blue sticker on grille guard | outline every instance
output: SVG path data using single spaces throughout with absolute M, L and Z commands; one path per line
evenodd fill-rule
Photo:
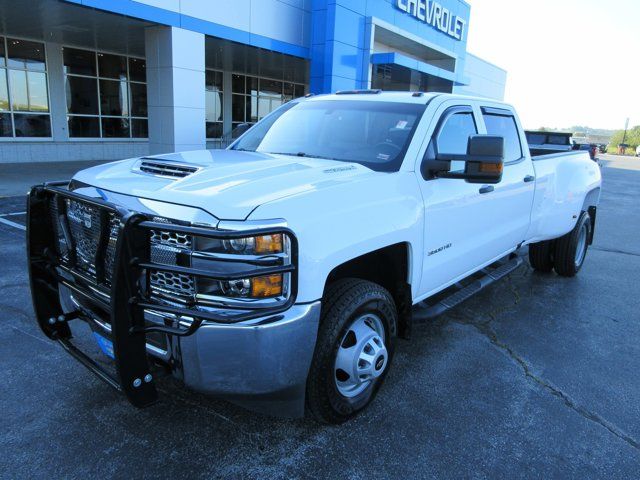
M 112 341 L 107 339 L 95 332 L 92 332 L 100 348 L 104 354 L 112 359 L 115 359 Z

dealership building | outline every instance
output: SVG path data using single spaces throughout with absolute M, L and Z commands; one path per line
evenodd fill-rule
M 114 159 L 166 152 L 223 147 L 231 140 L 233 128 L 242 123 L 254 123 L 284 103 L 301 95 L 360 89 L 450 92 L 503 99 L 507 72 L 467 52 L 467 37 L 471 23 L 469 3 L 457 0 L 0 0 L 0 162 L 19 162 Z

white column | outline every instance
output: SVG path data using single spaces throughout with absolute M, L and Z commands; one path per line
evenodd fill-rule
M 68 134 L 66 97 L 65 86 L 65 79 L 63 67 L 63 57 L 62 46 L 56 43 L 46 42 L 45 46 L 47 58 L 47 65 L 49 88 L 49 104 L 51 119 L 52 137 L 54 141 L 63 142 L 70 140 Z
M 158 26 L 147 28 L 145 34 L 150 153 L 153 154 L 201 149 L 206 148 L 205 116 L 205 38 L 203 34 L 174 27 Z
M 225 66 L 225 70 L 223 74 L 223 130 L 222 134 L 224 135 L 228 133 L 232 130 L 232 76 L 231 69 L 227 70 Z
M 232 48 L 226 48 L 223 52 L 223 130 L 223 136 L 226 134 L 231 132 L 232 128 L 232 87 L 233 65 Z

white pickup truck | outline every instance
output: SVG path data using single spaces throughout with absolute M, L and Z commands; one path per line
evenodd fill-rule
M 279 415 L 300 416 L 306 411 L 322 422 L 341 423 L 370 404 L 391 367 L 396 337 L 408 337 L 412 322 L 433 318 L 518 267 L 522 260 L 517 251 L 528 244 L 530 264 L 537 270 L 572 277 L 580 270 L 593 235 L 601 184 L 600 168 L 584 151 L 531 157 L 519 119 L 512 107 L 495 101 L 446 94 L 396 93 L 366 90 L 303 98 L 287 103 L 247 131 L 226 150 L 194 151 L 124 160 L 80 171 L 71 181 L 34 186 L 28 200 L 28 250 L 32 293 L 37 319 L 44 333 L 140 408 L 157 401 L 156 384 L 162 375 L 171 374 L 189 388 L 221 396 L 246 406 Z M 87 323 L 105 356 L 97 358 L 76 342 Z

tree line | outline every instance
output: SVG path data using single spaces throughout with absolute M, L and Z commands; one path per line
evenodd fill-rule
M 627 130 L 626 137 L 624 141 L 629 147 L 635 149 L 640 143 L 640 125 L 634 127 Z M 618 130 L 614 132 L 611 138 L 609 146 L 610 149 L 617 149 L 619 144 L 623 143 L 624 130 Z

